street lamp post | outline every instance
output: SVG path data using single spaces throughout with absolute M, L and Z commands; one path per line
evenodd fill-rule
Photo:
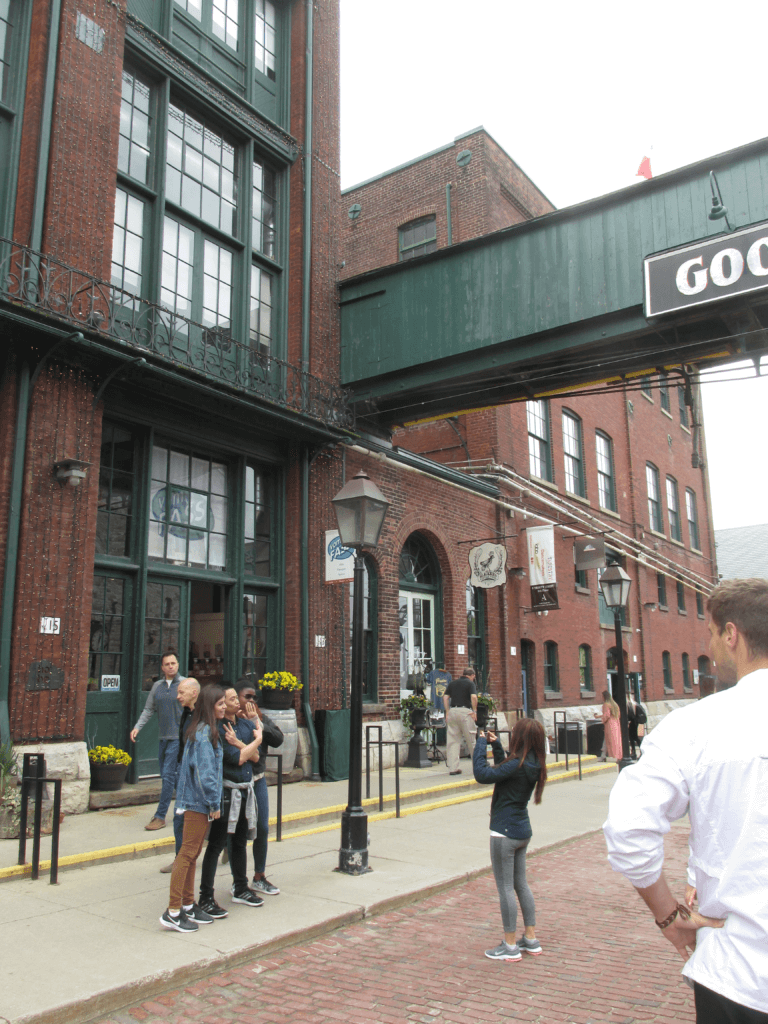
M 623 651 L 623 641 L 621 631 L 621 610 L 627 605 L 631 583 L 630 577 L 619 565 L 612 565 L 604 571 L 600 579 L 600 585 L 606 605 L 613 611 L 616 643 L 619 684 L 617 699 L 619 705 L 622 747 L 622 758 L 618 761 L 619 772 L 633 762 L 629 755 L 629 742 L 626 695 L 625 669 Z
M 368 825 L 367 816 L 362 807 L 362 689 L 363 667 L 363 608 L 364 564 L 362 553 L 363 547 L 376 547 L 389 504 L 365 472 L 361 470 L 332 500 L 337 520 L 342 545 L 355 549 L 353 588 L 350 747 L 348 789 L 348 804 L 341 817 L 341 841 L 338 870 L 353 875 L 360 875 L 371 870 L 368 865 Z

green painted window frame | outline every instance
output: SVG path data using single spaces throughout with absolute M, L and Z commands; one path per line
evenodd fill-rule
M 690 659 L 688 653 L 684 652 L 681 657 L 682 666 L 683 688 L 683 692 L 692 692 L 692 678 L 690 664 Z
M 704 596 L 698 589 L 695 593 L 696 606 L 697 614 L 698 618 L 705 619 Z
M 679 614 L 687 614 L 685 595 L 685 588 L 682 579 L 678 578 L 676 582 L 677 596 L 677 606 Z
M 660 405 L 661 409 L 668 413 L 671 413 L 669 390 L 668 378 L 667 374 L 659 374 L 659 387 Z
M 481 690 L 485 690 L 487 684 L 486 663 L 485 610 L 485 592 L 482 588 L 474 587 L 468 579 L 465 588 L 465 594 L 467 621 L 467 665 L 473 667 L 476 673 L 476 678 Z
M 6 55 L 8 59 L 0 99 L 0 150 L 7 155 L 6 171 L 0 176 L 0 234 L 12 238 L 18 177 L 24 104 L 26 88 L 31 17 L 33 4 L 17 0 L 11 0 L 8 13 L 12 19 L 13 31 L 8 37 Z
M 682 533 L 679 496 L 677 481 L 674 477 L 667 475 L 666 480 L 666 492 L 668 519 L 670 534 L 670 538 L 682 543 Z
M 596 456 L 598 491 L 598 504 L 602 508 L 616 513 L 617 509 L 613 452 L 613 443 L 611 437 L 602 430 L 596 430 Z
M 666 576 L 662 573 L 657 573 L 657 598 L 659 609 L 666 609 L 668 606 L 667 599 Z
M 688 428 L 689 426 L 688 410 L 685 401 L 685 390 L 682 385 L 678 385 L 677 389 L 678 393 L 679 411 L 680 422 L 681 426 Z
M 398 226 L 398 261 L 405 261 L 425 255 L 435 251 L 437 247 L 436 238 L 436 214 L 431 214 Z M 431 227 L 431 232 L 426 231 Z
M 674 688 L 672 676 L 670 651 L 662 651 L 663 682 L 664 692 L 673 692 Z
M 652 463 L 646 462 L 646 478 L 648 502 L 649 525 L 651 530 L 661 534 L 663 525 L 662 520 L 661 502 L 660 493 L 660 477 L 658 468 Z
M 558 654 L 558 646 L 556 642 L 547 640 L 544 644 L 544 687 L 546 692 L 553 693 L 560 693 L 560 684 Z
M 582 421 L 580 417 L 569 409 L 562 409 L 563 446 L 564 454 L 564 484 L 567 492 L 582 497 L 586 498 L 586 484 L 584 468 L 583 436 Z
M 580 691 L 585 692 L 594 692 L 594 686 L 592 668 L 592 653 L 590 645 L 586 644 L 579 645 L 578 651 L 580 686 Z
M 686 504 L 686 511 L 688 526 L 690 548 L 701 551 L 698 519 L 697 504 L 695 492 L 690 488 L 686 488 L 685 494 Z
M 529 471 L 531 476 L 554 483 L 554 469 L 552 455 L 550 408 L 549 400 L 544 399 L 526 401 L 526 412 L 528 435 Z

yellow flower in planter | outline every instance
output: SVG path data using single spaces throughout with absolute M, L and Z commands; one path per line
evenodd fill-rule
M 130 765 L 132 758 L 127 752 L 115 747 L 113 744 L 106 746 L 97 746 L 89 749 L 88 754 L 90 762 L 96 764 L 115 764 Z
M 258 683 L 262 690 L 277 690 L 290 692 L 301 689 L 302 685 L 300 681 L 291 673 L 286 671 L 275 671 L 266 674 Z

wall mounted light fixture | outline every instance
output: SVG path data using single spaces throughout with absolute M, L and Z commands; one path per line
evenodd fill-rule
M 75 459 L 66 459 L 57 461 L 53 465 L 54 476 L 61 486 L 78 487 L 87 476 L 91 463 Z

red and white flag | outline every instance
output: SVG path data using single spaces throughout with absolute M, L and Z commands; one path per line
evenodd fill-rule
M 647 179 L 652 179 L 652 174 L 650 162 L 650 157 L 644 156 L 641 162 L 638 170 L 635 176 L 641 176 Z

